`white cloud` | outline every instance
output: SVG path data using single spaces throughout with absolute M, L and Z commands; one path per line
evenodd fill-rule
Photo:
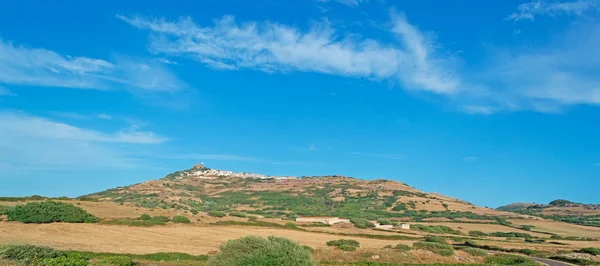
M 111 120 L 114 118 L 111 116 L 106 114 L 100 113 L 101 114 L 97 114 L 96 117 L 96 118 L 104 120 Z
M 6 88 L 2 86 L 0 86 L 0 96 L 16 96 L 16 94 L 15 94 L 7 88 Z
M 553 17 L 561 15 L 567 15 L 582 16 L 586 11 L 598 10 L 600 7 L 600 0 L 579 0 L 566 2 L 538 0 L 521 4 L 517 7 L 517 11 L 508 16 L 506 19 L 515 21 L 524 20 L 534 20 L 536 16 L 548 16 Z
M 438 56 L 433 41 L 405 20 L 404 15 L 392 14 L 392 27 L 388 29 L 390 34 L 398 38 L 401 43 L 384 44 L 372 39 L 360 39 L 351 34 L 341 37 L 327 20 L 316 23 L 308 30 L 271 22 L 250 22 L 238 24 L 231 15 L 214 21 L 214 26 L 203 27 L 196 24 L 188 16 L 177 21 L 167 21 L 163 19 L 148 19 L 137 17 L 116 16 L 134 27 L 151 31 L 150 51 L 160 54 L 187 57 L 219 70 L 255 69 L 271 73 L 296 71 L 315 72 L 368 79 L 400 81 L 410 89 L 428 91 L 445 94 L 453 93 L 458 90 L 460 82 L 451 69 L 453 62 L 447 58 Z
M 149 91 L 154 92 L 159 91 L 174 92 L 186 86 L 169 71 L 158 63 L 146 62 L 123 57 L 117 57 L 114 63 L 101 59 L 63 55 L 41 48 L 31 48 L 23 46 L 17 46 L 9 42 L 5 42 L 0 39 L 0 83 L 21 85 L 74 88 L 83 89 L 99 89 L 103 90 L 126 89 L 134 91 Z
M 367 0 L 318 0 L 318 1 L 323 3 L 328 2 L 335 2 L 351 7 L 358 7 L 360 3 L 367 2 Z
M 467 162 L 475 162 L 479 160 L 479 158 L 474 156 L 467 156 L 469 157 L 464 157 L 463 160 Z
M 473 114 L 488 115 L 492 114 L 495 112 L 493 108 L 489 106 L 475 105 L 468 105 L 463 107 L 463 111 L 469 114 Z
M 159 136 L 152 132 L 145 132 L 128 130 L 124 130 L 113 133 L 105 133 L 93 130 L 72 126 L 68 124 L 52 121 L 45 118 L 34 116 L 19 112 L 0 112 L 0 131 L 4 134 L 11 134 L 42 139 L 58 139 L 97 142 L 126 143 L 141 144 L 153 144 L 165 142 L 167 138 Z
M 400 155 L 392 154 L 377 154 L 371 153 L 357 152 L 353 152 L 350 154 L 355 155 L 370 157 L 373 157 L 389 159 L 400 160 L 404 159 L 404 156 Z
M 555 40 L 547 44 L 518 49 L 499 49 L 495 51 L 490 64 L 483 72 L 480 77 L 493 91 L 493 100 L 502 101 L 496 103 L 498 109 L 530 109 L 542 112 L 554 113 L 559 112 L 565 106 L 581 104 L 600 105 L 600 53 L 597 52 L 597 48 L 600 44 L 600 26 L 594 21 L 590 23 L 575 23 L 565 34 L 558 34 Z
M 594 163 L 594 165 L 600 167 L 600 163 Z
M 137 152 L 141 146 L 146 146 L 163 142 L 167 139 L 150 132 L 122 131 L 111 133 L 107 133 L 54 121 L 49 119 L 20 112 L 1 111 L 0 116 L 0 162 L 3 162 L 3 168 L 14 170 L 58 170 L 62 171 L 73 170 L 137 168 L 143 160 L 133 154 L 132 150 Z

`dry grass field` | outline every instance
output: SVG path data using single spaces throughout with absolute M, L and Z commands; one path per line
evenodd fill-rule
M 535 226 L 535 230 L 537 230 L 556 234 L 564 236 L 570 236 L 585 237 L 600 238 L 600 228 L 596 227 L 584 226 L 566 223 L 547 220 L 519 219 L 513 219 L 508 220 L 514 224 L 525 225 L 530 225 Z
M 240 227 L 177 225 L 146 227 L 135 227 L 93 224 L 70 224 L 64 223 L 42 224 L 25 224 L 13 222 L 0 222 L 0 243 L 7 244 L 27 244 L 44 245 L 59 249 L 104 252 L 141 254 L 161 252 L 181 252 L 196 255 L 205 254 L 212 250 L 217 250 L 219 245 L 228 240 L 250 235 L 265 237 L 273 235 L 284 237 L 297 241 L 301 244 L 310 246 L 314 248 L 324 248 L 327 241 L 343 238 L 348 239 L 354 239 L 360 242 L 363 248 L 369 248 L 380 249 L 387 245 L 394 245 L 400 243 L 410 244 L 414 241 L 397 241 L 350 237 L 342 237 L 334 235 L 281 229 Z

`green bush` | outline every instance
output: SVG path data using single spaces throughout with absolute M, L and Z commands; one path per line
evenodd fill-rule
M 245 218 L 248 216 L 244 213 L 240 212 L 230 212 L 229 215 L 231 216 L 243 218 Z
M 133 266 L 134 264 L 131 258 L 126 256 L 114 256 L 112 257 L 107 257 L 100 260 L 96 263 L 95 262 L 95 266 L 109 266 L 107 265 L 114 266 Z
M 600 255 L 600 249 L 598 248 L 594 248 L 590 247 L 588 248 L 584 248 L 579 250 L 578 252 L 583 253 L 587 253 L 593 255 Z
M 65 254 L 48 247 L 28 245 L 17 245 L 15 246 L 9 246 L 0 253 L 0 258 L 5 259 L 16 261 L 21 261 L 27 264 L 31 263 L 35 260 L 39 260 L 49 258 L 55 258 L 60 257 Z
M 276 237 L 271 236 L 267 239 L 254 236 L 249 236 L 234 240 L 230 240 L 220 246 L 220 253 L 210 258 L 208 262 L 208 266 L 232 266 L 237 265 L 241 266 L 246 265 L 269 265 L 310 266 L 315 265 L 310 251 L 289 239 Z
M 460 232 L 451 228 L 447 226 L 439 225 L 434 225 L 430 226 L 421 224 L 411 224 L 411 229 L 415 230 L 419 230 L 425 232 L 431 233 L 446 234 L 461 234 Z
M 415 242 L 417 243 L 413 243 L 413 248 L 417 249 L 426 250 L 442 255 L 440 252 L 442 250 L 448 250 L 452 252 L 451 254 L 452 256 L 454 248 L 453 247 L 449 245 L 432 242 Z M 450 252 L 444 252 L 444 254 L 448 254 Z
M 387 245 L 382 248 L 386 249 L 393 249 L 393 246 L 391 245 Z
M 209 211 L 208 214 L 209 216 L 221 218 L 226 216 L 226 214 L 224 212 L 220 211 Z
M 377 219 L 377 222 L 382 225 L 393 225 L 393 223 L 389 220 L 384 218 L 381 218 Z
M 426 242 L 430 242 L 443 244 L 447 245 L 448 243 L 446 239 L 447 238 L 436 236 L 426 236 L 423 241 Z
M 138 219 L 140 220 L 147 221 L 151 220 L 153 218 L 150 215 L 146 214 L 142 214 Z
M 532 238 L 532 236 L 526 233 L 510 232 L 494 232 L 489 234 L 491 236 L 500 237 L 504 237 L 521 238 Z
M 539 264 L 531 259 L 524 257 L 515 255 L 499 254 L 498 254 L 493 256 L 486 258 L 485 262 L 488 264 L 495 265 L 508 265 L 529 266 L 539 266 Z
M 350 222 L 353 223 L 356 228 L 364 229 L 369 228 L 374 228 L 375 226 L 374 224 L 369 221 L 365 219 L 350 219 Z
M 89 262 L 85 259 L 81 258 L 75 258 L 62 256 L 60 257 L 43 259 L 39 261 L 38 265 L 49 266 L 87 266 Z
M 341 239 L 337 240 L 333 240 L 326 243 L 327 246 L 333 246 L 345 251 L 355 251 L 359 246 L 360 248 L 360 243 L 357 241 L 349 239 Z
M 486 236 L 488 236 L 488 234 L 481 231 L 470 231 L 468 234 L 471 236 L 481 237 Z
M 488 254 L 486 251 L 478 248 L 468 247 L 464 248 L 461 250 L 473 256 L 487 256 Z
M 99 221 L 99 218 L 86 212 L 86 211 L 78 207 L 68 203 L 53 201 L 46 201 L 44 202 L 31 202 L 24 205 L 18 205 L 8 210 L 7 215 L 9 220 L 13 221 L 17 221 L 25 223 L 48 223 L 57 222 L 80 223 L 94 223 Z
M 183 223 L 188 224 L 192 222 L 187 218 L 188 217 L 177 215 L 179 216 L 175 216 L 172 220 L 173 223 Z
M 9 213 L 7 212 L 15 207 L 10 206 L 0 205 L 0 215 L 5 215 Z
M 154 216 L 153 218 L 152 216 L 152 221 L 164 223 L 166 223 L 172 220 L 169 217 L 165 216 Z
M 400 251 L 408 251 L 412 249 L 410 246 L 403 244 L 398 244 L 393 248 Z
M 296 224 L 291 222 L 287 222 L 284 226 L 284 227 L 292 229 L 296 229 L 298 228 Z

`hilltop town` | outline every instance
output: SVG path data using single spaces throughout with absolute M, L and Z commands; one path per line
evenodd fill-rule
M 272 176 L 266 175 L 247 172 L 237 172 L 222 170 L 213 169 L 205 167 L 204 163 L 200 163 L 195 165 L 190 169 L 173 173 L 166 177 L 169 179 L 180 180 L 184 178 L 211 179 L 223 177 L 240 178 L 246 178 L 269 179 L 297 179 L 293 176 Z

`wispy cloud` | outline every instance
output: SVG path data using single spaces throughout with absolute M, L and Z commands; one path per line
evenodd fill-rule
M 96 118 L 104 120 L 112 120 L 113 118 L 112 116 L 105 114 L 102 113 L 95 115 Z
M 321 148 L 317 148 L 315 144 L 311 144 L 308 149 L 310 151 L 319 151 L 320 149 Z
M 153 132 L 149 132 L 130 130 L 123 130 L 112 133 L 108 133 L 77 127 L 67 124 L 53 121 L 42 117 L 34 116 L 20 112 L 0 112 L 0 131 L 5 133 L 46 139 L 59 139 L 98 142 L 127 143 L 140 144 L 155 144 L 164 142 L 169 139 L 158 135 Z
M 475 156 L 467 156 L 469 157 L 465 157 L 464 156 L 463 161 L 470 162 L 475 162 L 479 160 L 479 158 Z
M 22 85 L 84 89 L 93 89 L 108 90 L 125 89 L 135 92 L 149 93 L 154 92 L 174 92 L 184 89 L 187 85 L 179 80 L 167 69 L 158 62 L 153 62 L 149 60 L 138 60 L 122 56 L 118 56 L 111 62 L 102 59 L 64 55 L 41 48 L 32 48 L 7 42 L 0 39 L 0 83 Z
M 548 16 L 553 17 L 563 15 L 568 15 L 581 16 L 586 12 L 600 9 L 600 0 L 579 0 L 566 2 L 552 1 L 539 0 L 521 4 L 517 7 L 517 11 L 508 16 L 506 19 L 515 21 L 524 20 L 534 20 L 536 16 Z
M 493 107 L 481 105 L 468 105 L 463 107 L 463 111 L 469 114 L 489 115 L 493 114 L 495 111 Z
M 357 152 L 353 152 L 350 154 L 355 155 L 362 156 L 373 157 L 389 159 L 400 160 L 404 159 L 404 157 L 403 155 L 391 154 L 381 154 L 371 153 Z
M 358 7 L 360 3 L 366 2 L 369 0 L 318 0 L 316 1 L 324 3 L 327 2 L 335 2 L 351 7 Z
M 7 88 L 6 88 L 2 86 L 0 86 L 0 96 L 16 96 L 16 94 L 15 94 Z
M 351 34 L 344 36 L 338 35 L 330 22 L 326 20 L 316 23 L 308 30 L 271 22 L 255 22 L 237 23 L 232 15 L 215 20 L 213 26 L 199 26 L 188 16 L 175 21 L 168 21 L 164 19 L 148 19 L 140 17 L 116 16 L 120 19 L 139 29 L 149 30 L 151 34 L 149 49 L 154 53 L 191 58 L 209 67 L 220 70 L 254 69 L 271 73 L 296 71 L 315 72 L 352 77 L 399 81 L 409 89 L 427 91 L 444 94 L 453 93 L 459 89 L 460 82 L 448 66 L 452 65 L 452 60 L 438 55 L 435 43 L 429 37 L 407 22 L 405 15 L 392 13 L 389 34 L 399 39 L 402 43 L 386 44 L 370 39 L 360 39 Z
M 2 167 L 14 170 L 52 170 L 67 171 L 76 170 L 137 168 L 144 160 L 132 153 L 143 146 L 154 146 L 168 139 L 151 132 L 145 132 L 125 130 L 116 132 L 104 132 L 55 121 L 48 118 L 36 116 L 21 112 L 0 111 L 0 161 L 4 163 Z

